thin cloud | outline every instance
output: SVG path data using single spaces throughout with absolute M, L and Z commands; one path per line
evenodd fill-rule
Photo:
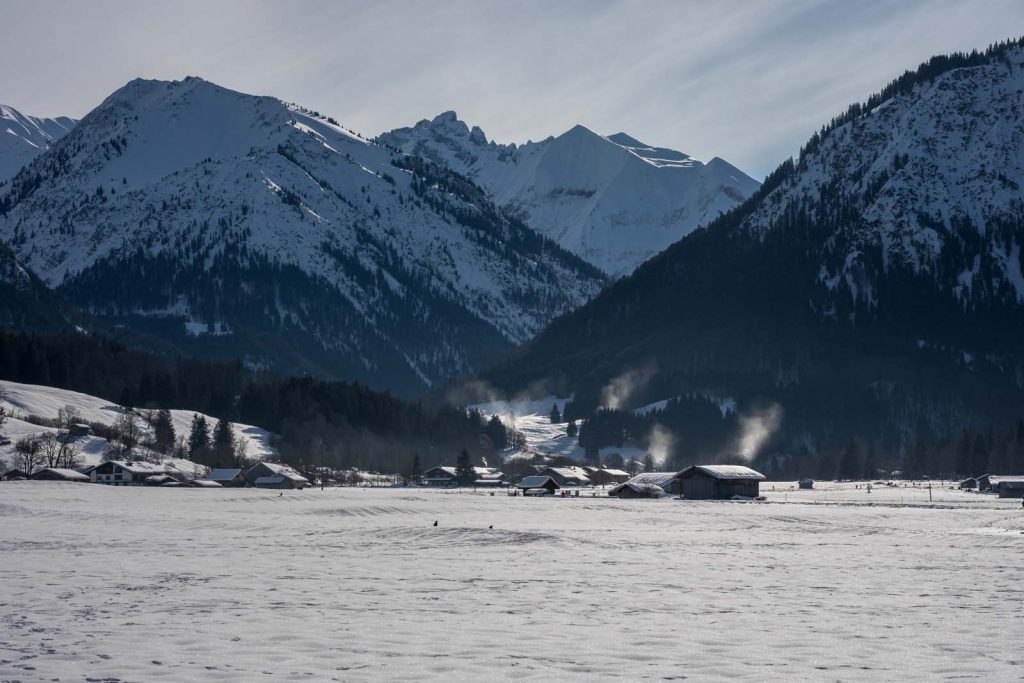
M 521 142 L 560 133 L 579 122 L 606 134 L 622 130 L 650 143 L 677 148 L 702 159 L 720 155 L 756 176 L 763 176 L 830 117 L 933 54 L 975 48 L 1010 37 L 1011 27 L 1024 25 L 1024 4 L 1016 0 L 864 0 L 808 0 L 726 3 L 539 1 L 370 2 L 221 0 L 217 2 L 142 3 L 124 0 L 68 1 L 2 0 L 0 35 L 9 66 L 0 75 L 0 100 L 31 114 L 81 116 L 121 85 L 136 76 L 171 79 L 195 74 L 242 91 L 274 95 L 330 113 L 358 131 L 373 134 L 451 109 L 498 141 Z

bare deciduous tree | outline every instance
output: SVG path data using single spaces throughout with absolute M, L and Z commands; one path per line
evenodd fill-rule
M 39 438 L 35 437 L 24 437 L 16 442 L 15 447 L 17 467 L 30 476 L 37 468 L 41 466 L 41 444 Z

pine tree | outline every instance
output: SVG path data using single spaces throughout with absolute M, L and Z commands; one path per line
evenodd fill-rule
M 210 437 L 208 425 L 204 416 L 194 414 L 192 420 L 188 442 L 188 450 L 190 457 L 194 459 L 198 455 L 202 454 L 208 447 L 210 443 Z
M 492 446 L 498 451 L 505 449 L 508 445 L 508 431 L 501 419 L 495 415 L 487 423 L 484 432 L 491 442 Z
M 159 410 L 153 425 L 154 435 L 155 449 L 162 454 L 168 454 L 173 448 L 176 437 L 170 411 L 165 408 Z
M 410 482 L 415 483 L 419 483 L 422 477 L 422 468 L 419 454 L 415 452 L 410 469 Z
M 864 460 L 862 476 L 864 480 L 871 481 L 878 477 L 878 466 L 876 456 L 875 446 L 872 443 L 868 448 L 867 453 Z
M 863 464 L 861 460 L 860 449 L 859 443 L 854 439 L 850 439 L 847 444 L 840 459 L 839 468 L 839 478 L 849 480 L 855 479 L 863 472 Z
M 557 405 L 558 404 L 553 404 L 551 409 L 550 416 L 550 420 L 552 424 L 557 424 L 562 422 L 562 417 Z
M 234 434 L 231 423 L 221 417 L 216 424 L 213 434 L 213 450 L 218 464 L 226 465 L 231 463 L 234 453 L 235 441 Z
M 643 462 L 643 466 L 644 472 L 652 472 L 654 469 L 654 461 L 652 455 L 649 453 L 645 455 Z
M 468 451 L 464 448 L 459 454 L 456 465 L 456 475 L 460 486 L 466 486 L 472 484 L 476 478 L 476 474 Z
M 578 428 L 576 422 L 577 421 L 570 421 L 567 426 L 566 432 L 568 437 L 572 438 L 577 436 L 578 432 Z

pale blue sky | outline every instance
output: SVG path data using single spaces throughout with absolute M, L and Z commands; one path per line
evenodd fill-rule
M 1024 3 L 1020 0 L 750 0 L 643 2 L 562 0 L 542 2 L 426 1 L 376 2 L 218 0 L 201 2 L 0 0 L 0 47 L 6 67 L 0 71 L 0 101 L 28 114 L 81 116 L 134 76 L 174 79 L 193 74 L 244 92 L 274 95 L 330 114 L 356 130 L 370 135 L 451 109 L 498 141 L 517 142 L 558 134 L 578 122 L 605 134 L 623 130 L 648 143 L 677 148 L 704 160 L 718 154 L 759 178 L 792 153 L 826 120 L 932 54 L 975 48 L 1024 32 Z

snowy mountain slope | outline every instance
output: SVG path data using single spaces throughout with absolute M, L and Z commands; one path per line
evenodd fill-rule
M 704 230 L 697 230 L 604 291 L 589 304 L 560 319 L 483 378 L 513 394 L 542 382 L 547 391 L 576 395 L 577 416 L 599 408 L 607 387 L 649 368 L 624 409 L 691 392 L 734 397 L 741 411 L 778 403 L 783 414 L 777 447 L 787 453 L 813 451 L 841 435 L 854 435 L 898 454 L 923 438 L 951 439 L 963 428 L 1004 429 L 1019 418 L 1024 399 L 1024 309 L 1021 250 L 1024 243 L 1024 44 L 1017 42 L 984 53 L 936 58 L 835 120 L 809 141 L 798 159 L 785 162 L 751 199 Z
M 14 443 L 20 438 L 39 435 L 57 430 L 27 421 L 26 417 L 56 418 L 60 409 L 69 405 L 77 409 L 83 422 L 113 425 L 121 413 L 120 407 L 107 400 L 82 393 L 46 386 L 26 384 L 0 380 L 0 405 L 7 409 L 9 417 L 2 430 L 3 436 L 10 440 L 12 444 L 0 445 L 0 458 L 11 464 L 14 460 Z M 245 444 L 245 456 L 251 460 L 276 459 L 277 453 L 270 443 L 271 435 L 261 428 L 239 423 L 232 423 L 235 438 Z M 81 437 L 79 445 L 82 449 L 83 465 L 99 464 L 107 448 L 107 440 L 98 436 Z M 218 418 L 184 410 L 170 410 L 176 435 L 188 435 L 194 413 L 202 415 L 212 427 Z M 148 425 L 141 423 L 147 434 L 151 431 Z
M 193 77 L 177 82 L 135 80 L 109 97 L 72 131 L 17 176 L 0 196 L 0 235 L 45 282 L 88 311 L 117 324 L 160 334 L 193 353 L 243 356 L 250 364 L 362 381 L 408 395 L 449 377 L 483 366 L 510 345 L 530 337 L 550 319 L 586 301 L 604 285 L 602 274 L 496 209 L 487 196 L 460 176 L 362 139 L 330 119 L 272 98 L 240 94 Z
M 48 118 L 41 118 L 24 115 L 12 107 L 0 104 L 0 185 L 9 180 L 22 168 L 46 150 L 75 126 L 77 121 L 68 117 Z
M 675 150 L 651 147 L 623 133 L 603 137 L 579 125 L 559 136 L 534 143 L 501 145 L 487 139 L 480 127 L 470 128 L 452 112 L 446 112 L 429 121 L 424 119 L 411 128 L 398 129 L 381 135 L 379 140 L 400 150 L 433 159 L 474 180 L 535 229 L 611 275 L 619 277 L 690 232 L 739 204 L 756 190 L 759 183 L 718 157 L 705 164 Z

